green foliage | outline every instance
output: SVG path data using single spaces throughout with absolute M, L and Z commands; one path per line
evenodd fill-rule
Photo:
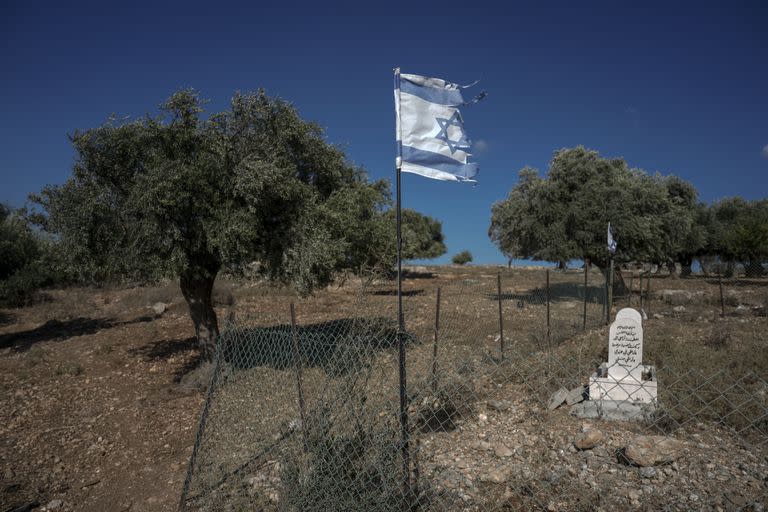
M 748 201 L 741 198 L 727 198 L 712 205 L 707 219 L 711 233 L 706 250 L 708 254 L 718 255 L 723 262 L 741 262 L 747 265 L 747 272 L 750 276 L 764 273 L 762 264 L 768 261 L 768 200 Z
M 364 171 L 348 162 L 343 152 L 326 141 L 320 126 L 302 119 L 292 105 L 262 92 L 234 95 L 227 110 L 203 118 L 203 102 L 193 90 L 182 90 L 166 101 L 159 116 L 121 122 L 112 119 L 99 127 L 76 133 L 70 137 L 77 155 L 72 175 L 63 185 L 48 186 L 31 199 L 43 208 L 34 220 L 57 237 L 64 269 L 78 281 L 130 280 L 151 281 L 170 276 L 178 276 L 205 358 L 211 358 L 218 326 L 211 298 L 214 280 L 223 268 L 235 273 L 257 260 L 264 275 L 273 280 L 293 283 L 299 293 L 306 294 L 329 283 L 337 272 L 345 270 L 362 271 L 390 264 L 394 254 L 394 229 L 387 224 L 389 197 L 387 182 L 369 182 Z M 409 243 L 413 255 L 438 254 L 442 240 L 439 223 L 415 213 L 408 215 Z
M 0 205 L 0 305 L 9 306 L 20 306 L 32 300 L 40 288 L 50 285 L 59 280 L 54 270 L 54 266 L 51 260 L 52 252 L 52 245 L 32 230 L 24 216 L 19 212 L 13 212 L 4 205 Z
M 634 260 L 663 263 L 694 255 L 701 251 L 704 244 L 703 231 L 694 229 L 701 208 L 693 185 L 673 176 L 650 175 L 638 169 L 630 169 L 623 159 L 603 159 L 599 153 L 580 147 L 556 151 L 545 179 L 540 177 L 535 169 L 526 168 L 521 171 L 519 180 L 506 199 L 493 205 L 489 237 L 506 256 L 559 262 L 574 259 L 588 259 L 602 268 L 607 264 L 606 232 L 608 221 L 614 228 L 618 244 L 616 258 L 618 262 Z
M 262 261 L 265 272 L 272 278 L 294 281 L 303 292 L 328 282 L 334 270 L 348 262 L 349 241 L 338 235 L 347 231 L 341 223 L 351 217 L 340 208 L 366 195 L 364 206 L 374 211 L 386 204 L 385 185 L 368 183 L 362 170 L 349 164 L 340 150 L 324 141 L 321 128 L 301 119 L 292 105 L 260 93 L 235 95 L 228 110 L 201 118 L 202 102 L 194 91 L 176 92 L 163 106 L 163 115 L 122 123 L 111 120 L 99 127 L 74 134 L 71 138 L 78 157 L 72 175 L 63 186 L 48 186 L 35 198 L 47 215 L 38 219 L 48 231 L 58 234 L 70 267 L 81 278 L 99 280 L 116 277 L 148 280 L 167 275 L 214 276 L 224 266 L 234 266 L 254 260 Z
M 371 203 L 371 193 L 362 192 L 358 197 L 347 197 L 348 203 L 339 209 L 346 218 L 340 220 L 336 225 L 338 229 L 337 236 L 350 242 L 346 267 L 360 275 L 373 275 L 390 273 L 396 264 L 396 211 L 392 208 L 382 211 L 378 210 Z M 441 222 L 410 209 L 402 209 L 402 259 L 429 259 L 438 257 L 446 252 Z
M 5 280 L 41 255 L 40 242 L 23 218 L 10 210 L 7 206 L 0 204 L 0 280 Z
M 455 254 L 452 258 L 452 263 L 459 265 L 464 265 L 472 261 L 473 258 L 471 252 L 467 250 L 465 250 Z
M 164 276 L 184 274 L 212 276 L 225 267 L 235 271 L 255 259 L 269 278 L 293 282 L 304 294 L 328 283 L 339 269 L 359 270 L 391 263 L 394 258 L 394 235 L 387 182 L 369 182 L 363 170 L 349 163 L 341 150 L 325 141 L 321 127 L 303 120 L 292 105 L 261 92 L 235 95 L 226 111 L 202 118 L 202 102 L 194 91 L 186 90 L 175 93 L 163 106 L 161 115 L 120 123 L 113 119 L 97 128 L 75 133 L 71 138 L 78 157 L 71 178 L 62 186 L 49 186 L 33 198 L 46 212 L 36 219 L 47 230 L 59 236 L 68 269 L 82 281 L 119 278 L 148 281 Z M 436 257 L 444 252 L 440 223 L 409 210 L 404 213 L 406 257 Z

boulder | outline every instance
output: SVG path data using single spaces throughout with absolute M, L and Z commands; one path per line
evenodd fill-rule
M 508 457 L 514 454 L 514 451 L 502 443 L 498 443 L 494 448 L 494 452 L 497 457 L 502 458 Z
M 509 402 L 496 400 L 489 400 L 485 403 L 487 403 L 488 408 L 497 411 L 504 411 L 510 408 L 511 404 Z
M 655 294 L 659 299 L 668 304 L 676 306 L 695 303 L 699 302 L 703 299 L 704 293 L 700 291 L 692 292 L 684 290 L 670 289 L 664 289 L 659 291 Z
M 568 405 L 572 405 L 584 401 L 585 397 L 585 386 L 581 385 L 570 390 L 567 395 L 565 400 Z
M 623 451 L 623 457 L 626 463 L 637 466 L 643 467 L 647 467 L 671 463 L 681 456 L 683 451 L 683 444 L 679 441 L 663 436 L 639 436 L 627 445 Z
M 151 306 L 151 308 L 155 315 L 159 316 L 163 314 L 167 309 L 168 306 L 165 303 L 161 302 L 157 302 Z
M 60 499 L 55 499 L 51 501 L 46 505 L 46 509 L 51 510 L 56 510 L 60 508 L 63 504 L 63 501 Z
M 603 433 L 600 430 L 592 428 L 582 433 L 577 436 L 573 443 L 574 447 L 580 450 L 589 450 L 599 445 L 602 441 L 604 437 Z
M 483 482 L 496 483 L 500 484 L 506 482 L 508 477 L 506 472 L 501 469 L 489 471 L 480 475 L 480 481 Z
M 569 392 L 566 388 L 562 387 L 554 392 L 551 397 L 548 403 L 548 409 L 553 410 L 555 409 L 565 402 L 568 396 Z

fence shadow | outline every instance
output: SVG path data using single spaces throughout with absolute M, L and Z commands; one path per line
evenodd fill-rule
M 550 285 L 549 297 L 552 302 L 567 300 L 583 300 L 585 287 L 581 284 L 569 283 L 555 283 Z M 501 300 L 510 300 L 525 304 L 543 304 L 546 302 L 547 292 L 546 288 L 538 287 L 528 291 L 516 293 L 511 292 L 505 293 L 501 292 Z M 590 286 L 586 288 L 588 302 L 604 301 L 605 288 L 601 286 Z M 494 293 L 490 293 L 485 296 L 492 301 L 499 301 L 499 294 Z
M 370 292 L 371 295 L 378 296 L 393 296 L 397 295 L 397 289 L 391 289 L 393 290 L 386 289 L 388 290 L 379 290 Z M 413 290 L 402 290 L 402 296 L 407 297 L 422 295 L 424 294 L 424 289 L 417 289 Z
M 296 327 L 296 339 L 301 364 L 305 367 L 322 367 L 327 373 L 339 375 L 359 367 L 372 352 L 395 347 L 397 343 L 397 324 L 393 319 L 382 317 L 362 318 L 346 318 Z M 282 324 L 262 327 L 233 327 L 221 333 L 219 359 L 234 369 L 245 369 L 261 366 L 268 366 L 275 369 L 283 369 L 294 366 L 294 335 L 291 325 Z M 406 342 L 413 342 L 413 338 L 406 334 Z

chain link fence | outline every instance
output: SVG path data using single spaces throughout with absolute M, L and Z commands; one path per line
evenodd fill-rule
M 598 270 L 509 269 L 435 275 L 428 271 L 410 272 L 404 288 L 407 413 L 404 433 L 399 411 L 398 338 L 395 285 L 388 281 L 354 292 L 332 288 L 319 297 L 300 299 L 271 290 L 250 316 L 244 310 L 223 330 L 180 505 L 181 510 L 220 511 L 257 510 L 313 511 L 494 510 L 763 510 L 768 498 L 768 355 L 765 347 L 766 317 L 759 301 L 766 296 L 766 278 L 696 276 L 680 279 L 639 271 L 623 272 L 624 287 L 613 293 L 614 309 L 607 308 L 607 282 Z M 609 352 L 609 338 L 618 339 L 606 323 L 625 305 L 638 309 L 643 333 L 640 370 L 617 373 L 623 363 Z

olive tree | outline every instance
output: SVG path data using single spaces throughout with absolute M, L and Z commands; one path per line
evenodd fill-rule
M 768 261 L 768 199 L 749 201 L 739 197 L 733 197 L 721 200 L 713 204 L 709 210 L 709 219 L 710 235 L 706 249 L 707 254 L 718 256 L 720 261 L 728 264 L 728 272 L 732 273 L 734 263 L 739 262 L 744 264 L 747 275 L 756 276 L 765 274 L 764 264 Z
M 536 170 L 528 168 L 522 170 L 518 181 L 505 200 L 495 203 L 492 207 L 489 237 L 504 254 L 524 258 L 561 262 L 580 258 L 605 269 L 609 259 L 606 243 L 607 223 L 612 223 L 618 240 L 617 261 L 649 261 L 663 263 L 673 260 L 683 253 L 694 254 L 704 242 L 692 233 L 697 202 L 695 189 L 679 178 L 648 174 L 638 169 L 631 169 L 623 159 L 605 159 L 596 152 L 580 146 L 555 152 L 546 177 L 539 176 Z
M 163 105 L 160 114 L 122 122 L 112 119 L 95 128 L 76 132 L 70 137 L 77 155 L 72 174 L 64 184 L 48 186 L 31 198 L 42 207 L 37 222 L 58 238 L 68 271 L 80 280 L 130 279 L 142 281 L 170 275 L 177 275 L 204 358 L 211 359 L 219 328 L 211 297 L 214 281 L 220 270 L 258 260 L 266 277 L 292 283 L 301 294 L 328 283 L 339 270 L 375 264 L 381 253 L 365 253 L 372 240 L 393 238 L 394 226 L 385 224 L 389 195 L 387 182 L 369 182 L 363 170 L 349 163 L 341 150 L 327 142 L 319 125 L 303 120 L 292 105 L 261 92 L 234 95 L 227 110 L 204 117 L 202 101 L 193 90 L 175 92 Z

